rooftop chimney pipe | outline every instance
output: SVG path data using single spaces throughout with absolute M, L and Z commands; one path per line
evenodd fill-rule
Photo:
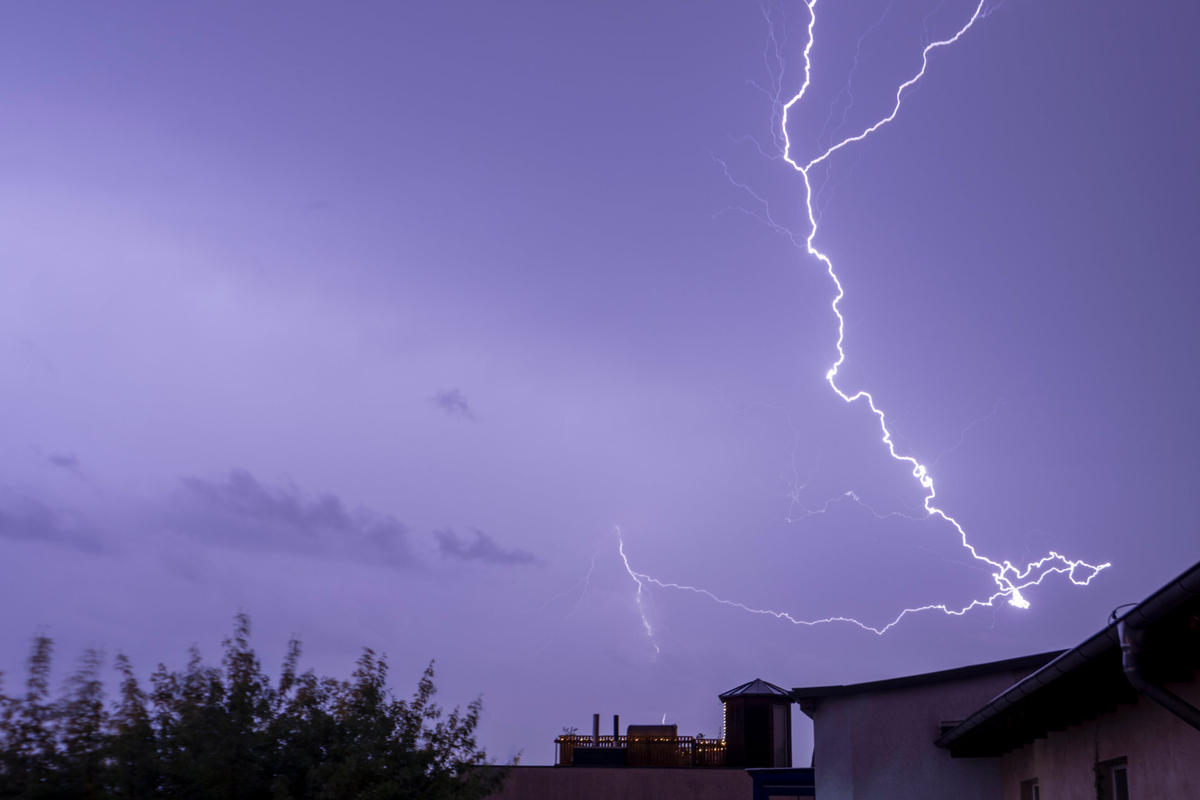
M 598 747 L 600 743 L 600 714 L 596 712 L 593 716 L 593 746 Z

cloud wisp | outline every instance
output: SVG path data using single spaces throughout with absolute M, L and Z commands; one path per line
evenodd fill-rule
M 330 493 L 309 496 L 295 486 L 273 487 L 265 485 L 245 470 L 233 470 L 226 479 L 214 481 L 196 477 L 181 478 L 183 490 L 175 508 L 175 522 L 201 538 L 233 540 L 241 544 L 290 547 L 323 555 L 338 555 L 401 567 L 415 567 L 420 564 L 408 544 L 408 528 L 394 517 L 364 508 L 348 510 L 340 498 Z
M 64 470 L 70 473 L 80 480 L 86 480 L 79 460 L 74 454 L 52 453 L 46 456 L 47 463 L 55 467 Z
M 46 504 L 31 498 L 23 497 L 0 504 L 0 539 L 5 539 L 61 545 L 89 554 L 100 554 L 108 549 L 94 530 L 80 515 L 63 511 L 56 511 Z
M 393 517 L 364 507 L 349 509 L 341 499 L 332 493 L 309 494 L 294 485 L 268 486 L 246 470 L 232 470 L 225 479 L 211 480 L 192 476 L 181 478 L 182 490 L 175 501 L 170 525 L 198 539 L 237 546 L 296 550 L 320 557 L 338 557 L 417 570 L 426 566 L 412 548 L 409 528 Z M 437 551 L 444 559 L 504 566 L 544 564 L 542 560 L 533 554 L 517 547 L 503 547 L 482 531 L 472 528 L 473 538 L 461 538 L 450 528 L 434 531 Z
M 505 548 L 496 543 L 494 539 L 481 531 L 472 528 L 474 539 L 469 542 L 464 541 L 452 530 L 448 528 L 434 532 L 439 552 L 443 557 L 463 561 L 477 561 L 482 563 L 508 566 L 519 565 L 544 565 L 543 561 L 532 553 L 518 548 Z
M 477 419 L 465 396 L 456 388 L 439 391 L 431 398 L 431 402 L 450 416 L 466 419 L 473 421 Z

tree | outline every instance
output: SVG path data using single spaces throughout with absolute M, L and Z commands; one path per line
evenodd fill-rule
M 129 659 L 120 653 L 116 660 L 116 668 L 121 677 L 118 700 L 113 709 L 108 726 L 108 786 L 111 796 L 140 800 L 155 797 L 158 784 L 159 761 L 156 744 L 156 736 L 147 707 L 147 696 L 138 683 Z
M 55 794 L 91 800 L 101 793 L 108 748 L 107 733 L 107 716 L 104 704 L 104 688 L 101 672 L 104 662 L 103 653 L 95 649 L 87 649 L 81 658 L 77 670 L 66 682 L 67 694 L 56 706 L 58 766 Z
M 24 698 L 5 697 L 3 710 L 0 714 L 0 739 L 4 744 L 0 757 L 0 796 L 36 798 L 53 796 L 56 770 L 60 766 L 54 726 L 54 709 L 49 701 L 49 679 L 54 643 L 46 636 L 39 633 L 34 639 L 30 657 L 27 663 L 29 672 Z
M 480 699 L 446 713 L 434 701 L 433 663 L 427 667 L 411 700 L 397 700 L 387 683 L 387 660 L 366 648 L 348 682 L 297 671 L 302 650 L 299 641 L 290 642 L 277 685 L 271 684 L 250 644 L 251 623 L 248 615 L 237 615 L 233 635 L 224 641 L 221 667 L 207 666 L 194 646 L 183 671 L 170 671 L 161 663 L 151 677 L 149 693 L 141 689 L 129 659 L 118 654 L 119 695 L 110 708 L 105 706 L 101 651 L 86 650 L 57 703 L 48 701 L 52 642 L 45 636 L 35 637 L 24 698 L 0 697 L 0 798 L 167 798 L 171 800 L 265 798 L 280 800 L 374 800 L 414 798 L 433 800 L 476 800 L 497 789 L 505 770 L 490 764 L 473 737 L 482 711 Z

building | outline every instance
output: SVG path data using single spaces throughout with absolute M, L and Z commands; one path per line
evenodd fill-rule
M 942 671 L 854 685 L 795 688 L 791 697 L 814 723 L 813 765 L 816 775 L 816 790 L 821 798 L 992 798 L 999 800 L 1000 766 L 993 760 L 957 760 L 932 744 L 945 728 L 972 715 L 977 709 L 1059 655 L 1062 651 Z
M 1090 638 L 1008 689 L 937 738 L 936 745 L 959 760 L 999 762 L 1001 800 L 1093 800 L 1142 800 L 1146 798 L 1200 798 L 1200 632 L 1200 567 L 1199 563 Z
M 723 727 L 727 766 L 747 768 L 792 768 L 792 736 L 790 710 L 792 699 L 786 690 L 757 678 L 719 695 L 723 705 Z
M 622 737 L 616 717 L 612 736 L 600 736 L 599 714 L 594 717 L 592 736 L 563 736 L 556 739 L 556 767 L 515 767 L 498 796 L 499 800 L 651 800 L 755 800 L 814 796 L 824 800 L 967 798 L 974 800 L 1142 800 L 1200 798 L 1200 563 L 1112 621 L 1102 630 L 1072 649 L 875 682 L 785 690 L 755 679 L 718 696 L 725 710 L 724 736 L 719 741 L 679 735 L 674 725 L 630 726 Z M 792 768 L 790 706 L 793 701 L 814 721 L 815 743 L 812 768 Z
M 891 799 L 941 797 L 999 800 L 1146 800 L 1153 798 L 1200 798 L 1200 604 L 1200 567 L 1199 563 L 1072 650 L 866 684 L 794 689 L 791 695 L 814 721 L 815 792 L 823 800 L 887 797 Z
M 725 735 L 719 740 L 679 735 L 676 725 L 629 725 L 624 736 L 620 734 L 619 717 L 613 716 L 613 735 L 600 735 L 600 714 L 594 715 L 592 735 L 567 735 L 556 737 L 556 766 L 515 767 L 496 796 L 497 800 L 611 800 L 615 798 L 658 800 L 751 800 L 813 796 L 813 770 L 791 768 L 791 693 L 766 681 L 754 680 L 718 695 L 723 706 Z

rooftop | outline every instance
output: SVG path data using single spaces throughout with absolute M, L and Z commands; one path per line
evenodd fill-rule
M 1107 627 L 1011 687 L 963 722 L 940 736 L 936 743 L 957 757 L 992 756 L 1015 750 L 1052 730 L 1060 730 L 1115 709 L 1118 705 L 1135 703 L 1139 695 L 1124 675 L 1116 620 Z M 1145 671 L 1160 683 L 1193 681 L 1200 666 L 1200 562 L 1121 617 L 1146 630 Z
M 785 689 L 760 679 L 756 679 L 747 683 L 738 686 L 719 695 L 719 699 L 723 701 L 731 697 L 740 696 L 763 695 L 788 697 L 789 693 Z
M 947 682 L 1003 672 L 1017 672 L 1025 670 L 1037 670 L 1061 655 L 1064 651 L 1059 650 L 1038 654 L 926 673 L 855 684 L 794 688 L 790 693 L 791 698 L 799 704 L 804 700 L 826 697 L 852 695 L 872 692 L 887 691 Z

